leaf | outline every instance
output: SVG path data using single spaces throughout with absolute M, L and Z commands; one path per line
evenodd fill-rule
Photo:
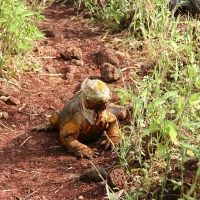
M 166 145 L 161 144 L 163 143 L 158 143 L 157 150 L 157 151 L 161 152 L 166 150 L 168 146 Z
M 177 126 L 174 124 L 168 121 L 167 123 L 166 130 L 168 133 L 171 139 L 172 143 L 177 144 Z
M 199 87 L 200 89 L 200 76 L 198 76 L 197 78 L 196 76 L 195 85 L 198 89 Z
M 146 134 L 149 134 L 157 131 L 160 130 L 160 129 L 157 123 L 152 123 L 148 129 L 144 130 L 145 135 Z
M 36 13 L 33 11 L 27 10 L 23 12 L 22 17 L 26 17 L 34 15 Z
M 183 102 L 181 98 L 179 96 L 177 108 L 179 112 L 183 109 Z
M 190 105 L 198 105 L 196 104 L 200 103 L 200 93 L 195 93 L 191 95 L 189 99 Z
M 174 50 L 178 49 L 178 48 L 177 44 L 173 41 L 171 40 L 170 42 Z
M 192 145 L 184 143 L 182 143 L 182 146 L 191 151 L 195 154 L 196 154 L 196 155 L 200 161 L 200 149 L 198 149 Z
M 156 98 L 155 101 L 155 106 L 158 106 L 163 104 L 167 101 L 164 99 L 160 98 Z
M 179 91 L 177 90 L 173 91 L 169 91 L 164 94 L 163 99 L 167 99 L 171 97 L 173 97 L 177 95 Z
M 114 15 L 115 21 L 119 24 L 120 24 L 120 20 L 119 15 L 115 14 Z

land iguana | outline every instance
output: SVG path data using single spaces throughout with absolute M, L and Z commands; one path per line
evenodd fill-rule
M 124 106 L 120 106 L 110 103 L 110 91 L 106 84 L 101 81 L 96 79 L 94 80 L 86 79 L 81 86 L 81 90 L 74 95 L 64 107 L 62 111 L 56 112 L 51 116 L 49 120 L 52 127 L 58 129 L 60 134 L 60 140 L 63 145 L 73 154 L 78 157 L 84 157 L 90 159 L 98 155 L 97 149 L 92 149 L 82 143 L 92 141 L 99 138 L 105 131 L 108 137 L 105 140 L 101 141 L 101 145 L 105 145 L 105 149 L 111 148 L 119 146 L 120 135 L 120 131 L 118 121 L 126 118 L 127 112 L 126 108 Z

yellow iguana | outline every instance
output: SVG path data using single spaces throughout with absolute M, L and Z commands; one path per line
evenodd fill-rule
M 60 134 L 60 140 L 63 145 L 71 152 L 78 157 L 83 157 L 90 158 L 95 157 L 99 154 L 96 149 L 92 149 L 85 145 L 84 142 L 92 141 L 98 138 L 106 131 L 108 138 L 102 141 L 101 144 L 105 145 L 105 149 L 107 149 L 113 145 L 117 147 L 119 146 L 120 132 L 118 122 L 126 117 L 127 111 L 124 106 L 118 106 L 114 104 L 110 103 L 110 93 L 109 89 L 105 83 L 99 80 L 94 80 L 86 79 L 82 85 L 82 89 L 72 97 L 69 101 L 64 107 L 62 111 L 53 114 L 49 119 L 52 127 L 58 129 Z

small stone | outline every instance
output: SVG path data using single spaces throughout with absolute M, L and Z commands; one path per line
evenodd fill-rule
M 44 69 L 46 69 L 44 70 L 52 74 L 56 74 L 56 69 L 53 67 L 49 65 L 47 67 L 46 65 Z
M 76 72 L 77 68 L 77 66 L 75 65 L 67 65 L 67 66 L 61 69 L 60 72 L 60 73 L 64 74 L 68 73 L 73 74 Z
M 113 169 L 109 174 L 107 178 L 107 182 L 110 187 L 114 188 L 116 187 L 122 189 L 124 186 L 126 179 L 126 177 L 123 170 L 119 168 L 115 168 L 117 169 Z
M 9 105 L 19 105 L 20 104 L 20 100 L 18 98 L 10 96 L 6 101 L 5 103 Z
M 64 78 L 68 80 L 72 80 L 74 77 L 74 73 L 66 73 Z
M 83 60 L 79 60 L 73 59 L 71 60 L 71 64 L 73 64 L 79 66 L 83 66 L 84 65 L 84 61 Z
M 101 77 L 104 81 L 108 83 L 111 82 L 116 81 L 120 79 L 120 74 L 117 68 L 113 65 L 108 63 L 104 63 L 100 68 Z
M 77 69 L 77 66 L 75 65 L 68 65 L 66 68 L 66 73 L 75 73 Z
M 120 64 L 119 60 L 116 56 L 114 52 L 111 48 L 108 48 L 104 49 L 98 52 L 97 55 L 97 64 L 100 65 L 104 64 L 105 63 L 109 63 L 113 65 L 118 65 Z
M 89 169 L 84 171 L 83 173 L 80 177 L 80 181 L 89 183 L 94 182 L 100 182 L 104 181 L 102 179 L 99 175 L 100 174 L 103 178 L 104 179 L 106 179 L 107 175 L 107 174 L 104 168 L 99 166 L 96 166 L 96 170 L 95 168 Z
M 81 200 L 85 198 L 83 196 L 79 196 L 78 199 Z
M 71 60 L 73 59 L 78 60 L 82 60 L 82 50 L 79 48 L 75 47 L 71 46 L 73 47 L 66 47 L 64 51 L 62 52 L 61 53 L 62 56 L 67 60 Z
M 62 69 L 61 72 L 61 73 L 65 73 L 65 79 L 72 80 L 77 69 L 77 66 L 75 65 L 68 65 L 68 66 Z
M 2 113 L 2 117 L 5 119 L 9 119 L 9 114 L 7 112 L 3 111 Z
M 45 37 L 50 38 L 54 38 L 55 37 L 55 33 L 54 35 L 53 31 L 49 30 L 44 30 L 43 32 L 45 35 Z

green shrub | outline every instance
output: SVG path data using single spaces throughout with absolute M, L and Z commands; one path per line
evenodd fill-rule
M 133 67 L 136 71 L 138 64 L 140 70 L 141 59 L 152 63 L 151 73 L 143 77 L 138 77 L 135 71 L 129 73 L 133 74 L 132 81 L 126 89 L 116 88 L 112 90 L 118 93 L 121 105 L 129 101 L 133 106 L 133 111 L 131 119 L 131 125 L 122 128 L 122 132 L 121 143 L 119 156 L 121 165 L 129 176 L 129 184 L 132 184 L 132 191 L 125 191 L 121 199 L 162 199 L 167 190 L 166 183 L 170 182 L 174 184 L 174 189 L 179 189 L 180 193 L 180 199 L 196 199 L 199 193 L 199 189 L 196 183 L 200 173 L 200 166 L 198 166 L 196 176 L 190 186 L 189 191 L 184 191 L 184 163 L 189 160 L 195 158 L 200 159 L 199 137 L 200 129 L 200 57 L 199 49 L 200 33 L 200 24 L 198 19 L 191 17 L 189 13 L 185 15 L 180 15 L 175 18 L 168 8 L 167 0 L 129 0 L 122 1 L 118 0 L 100 0 L 96 1 L 84 0 L 87 9 L 92 15 L 100 20 L 107 28 L 115 31 L 119 31 L 123 30 L 123 37 L 115 34 L 112 44 L 118 51 L 126 51 L 130 60 L 136 63 Z M 171 179 L 167 176 L 168 172 L 176 166 L 181 168 L 180 180 L 178 181 Z M 133 161 L 139 163 L 139 167 L 132 167 L 130 163 Z M 112 191 L 107 188 L 107 193 L 111 200 Z M 153 185 L 160 191 L 158 193 L 152 190 Z
M 36 40 L 44 38 L 43 34 L 37 29 L 36 25 L 39 20 L 43 18 L 38 11 L 34 11 L 29 9 L 26 4 L 26 1 L 20 0 L 22 1 L 14 0 L 0 0 L 0 58 L 0 69 L 1 71 L 5 69 L 9 73 L 16 73 L 22 70 L 21 63 L 22 58 L 27 51 L 31 49 L 32 45 Z

